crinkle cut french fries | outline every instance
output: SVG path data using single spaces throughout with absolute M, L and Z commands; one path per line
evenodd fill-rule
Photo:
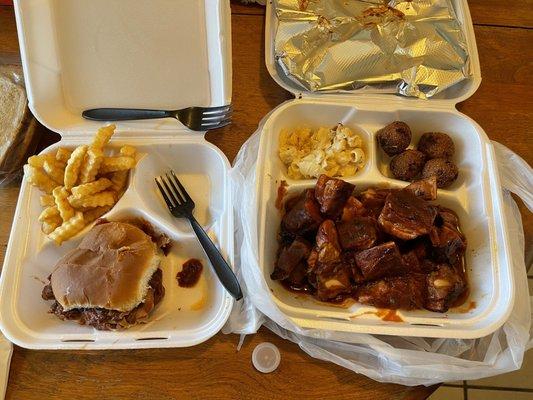
M 135 166 L 136 149 L 132 146 L 126 145 L 121 147 L 120 153 L 113 156 L 104 156 L 104 151 L 115 130 L 115 125 L 108 125 L 98 130 L 90 144 L 79 146 L 72 151 L 61 147 L 54 153 L 31 156 L 24 168 L 24 175 L 28 182 L 40 189 L 43 193 L 40 197 L 40 204 L 44 208 L 38 218 L 42 232 L 59 245 L 74 236 L 90 223 L 100 217 L 112 208 L 125 191 L 129 170 Z

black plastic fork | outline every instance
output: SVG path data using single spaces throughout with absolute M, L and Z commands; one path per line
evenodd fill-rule
M 177 218 L 187 218 L 191 224 L 194 231 L 221 283 L 232 296 L 237 300 L 242 299 L 242 292 L 238 281 L 234 273 L 212 241 L 193 215 L 195 204 L 173 171 L 171 169 L 170 172 L 155 178 L 156 183 L 172 215 Z
M 231 123 L 232 109 L 232 105 L 227 105 L 216 107 L 190 107 L 178 110 L 162 110 L 140 109 L 114 108 L 103 108 L 91 109 L 83 111 L 82 115 L 85 119 L 100 121 L 113 121 L 134 120 L 147 119 L 170 118 L 175 118 L 192 130 L 197 131 L 204 131 L 221 128 Z

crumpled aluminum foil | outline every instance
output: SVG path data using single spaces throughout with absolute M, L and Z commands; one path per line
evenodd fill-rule
M 363 90 L 373 92 L 395 93 L 410 97 L 429 98 L 470 76 L 469 60 L 466 41 L 460 23 L 457 19 L 450 0 L 406 0 L 402 1 L 372 0 L 274 0 L 278 22 L 275 40 L 275 56 L 282 73 L 304 90 L 334 92 L 350 90 Z

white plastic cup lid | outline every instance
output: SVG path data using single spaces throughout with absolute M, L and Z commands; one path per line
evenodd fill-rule
M 280 353 L 277 347 L 273 344 L 269 342 L 264 342 L 257 345 L 253 351 L 252 356 L 252 362 L 255 368 L 259 371 L 263 373 L 270 373 L 277 369 L 280 363 L 281 357 Z

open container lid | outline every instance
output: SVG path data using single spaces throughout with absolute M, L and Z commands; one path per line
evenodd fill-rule
M 203 106 L 222 105 L 230 102 L 231 86 L 230 11 L 229 0 L 153 0 L 149 2 L 133 2 L 129 0 L 68 0 L 15 0 L 17 24 L 30 108 L 42 123 L 64 137 L 44 152 L 50 152 L 60 147 L 71 148 L 86 143 L 103 123 L 86 120 L 81 117 L 81 110 L 93 107 L 181 108 L 196 105 Z M 202 134 L 192 132 L 177 121 L 170 119 L 121 122 L 112 140 L 112 147 L 129 144 L 138 148 L 137 165 L 130 175 L 128 190 L 104 217 L 117 221 L 139 216 L 151 223 L 156 230 L 166 233 L 176 245 L 162 262 L 163 281 L 167 292 L 145 326 L 140 324 L 127 330 L 104 332 L 83 325 L 66 323 L 48 313 L 49 305 L 39 297 L 43 283 L 57 260 L 75 245 L 92 225 L 88 226 L 60 248 L 47 240 L 38 227 L 36 217 L 41 211 L 39 200 L 40 191 L 23 180 L 0 281 L 0 327 L 9 340 L 27 348 L 45 349 L 100 349 L 182 347 L 195 345 L 213 336 L 222 328 L 232 310 L 233 300 L 216 278 L 212 269 L 207 267 L 195 288 L 179 288 L 175 278 L 186 258 L 207 259 L 188 223 L 171 216 L 152 178 L 174 168 L 196 201 L 196 218 L 211 235 L 231 265 L 233 261 L 233 211 L 228 174 L 230 163 L 220 149 L 207 142 Z
M 228 0 L 152 0 L 148 2 L 135 2 L 135 7 L 129 0 L 70 0 L 64 3 L 57 0 L 15 0 L 18 33 L 30 109 L 39 121 L 48 128 L 63 135 L 92 132 L 103 123 L 83 119 L 81 113 L 84 109 L 107 107 L 178 109 L 193 106 L 216 106 L 229 104 L 231 100 L 231 14 Z M 165 131 L 169 133 L 190 132 L 184 125 L 173 119 L 120 122 L 119 130 Z
M 265 59 L 270 73 L 278 84 L 295 95 L 298 99 L 286 102 L 269 115 L 263 126 L 256 171 L 259 178 L 254 188 L 257 197 L 258 213 L 258 274 L 265 279 L 269 290 L 264 293 L 257 286 L 259 298 L 263 295 L 273 301 L 276 308 L 257 302 L 276 323 L 283 325 L 287 320 L 302 328 L 333 332 L 381 334 L 446 338 L 477 338 L 491 333 L 506 321 L 511 311 L 515 296 L 512 269 L 510 265 L 507 230 L 500 211 L 502 199 L 494 152 L 487 136 L 475 122 L 455 109 L 456 104 L 472 95 L 479 86 L 481 79 L 475 38 L 466 0 L 441 0 L 453 5 L 458 19 L 461 23 L 470 57 L 471 76 L 428 100 L 362 90 L 331 92 L 311 92 L 303 90 L 284 75 L 275 58 L 274 43 L 278 21 L 275 6 L 279 0 L 273 0 L 267 4 Z M 380 157 L 373 133 L 393 120 L 406 121 L 412 128 L 415 142 L 422 132 L 436 131 L 449 133 L 456 143 L 460 159 L 459 166 L 462 176 L 455 187 L 439 191 L 438 203 L 459 212 L 462 223 L 461 227 L 469 243 L 467 263 L 470 287 L 477 297 L 471 297 L 469 309 L 446 314 L 438 314 L 423 310 L 401 311 L 402 324 L 385 321 L 375 314 L 376 307 L 356 303 L 347 308 L 331 307 L 306 296 L 296 296 L 279 283 L 271 279 L 271 267 L 275 262 L 279 246 L 275 238 L 281 222 L 276 195 L 281 182 L 286 182 L 286 197 L 315 186 L 316 180 L 291 180 L 279 156 L 279 132 L 286 127 L 313 126 L 333 126 L 340 122 L 348 126 L 356 126 L 366 145 L 367 163 L 365 169 L 353 176 L 342 178 L 363 189 L 371 186 L 403 187 L 406 183 L 393 179 L 388 169 L 389 159 Z M 258 281 L 256 274 L 250 281 Z M 300 22 L 307 28 L 307 21 Z
M 277 27 L 276 0 L 267 1 L 265 37 L 265 60 L 267 68 L 271 76 L 281 87 L 294 94 L 296 98 L 306 97 L 321 98 L 326 98 L 352 102 L 369 100 L 374 101 L 404 102 L 410 106 L 418 106 L 425 107 L 441 106 L 451 108 L 473 95 L 481 83 L 481 73 L 478 53 L 472 21 L 468 6 L 467 0 L 449 0 L 450 7 L 452 6 L 458 20 L 461 24 L 469 54 L 470 77 L 450 87 L 426 100 L 387 93 L 378 93 L 364 89 L 348 91 L 326 92 L 313 92 L 306 90 L 290 79 L 286 75 L 275 59 L 275 40 Z

